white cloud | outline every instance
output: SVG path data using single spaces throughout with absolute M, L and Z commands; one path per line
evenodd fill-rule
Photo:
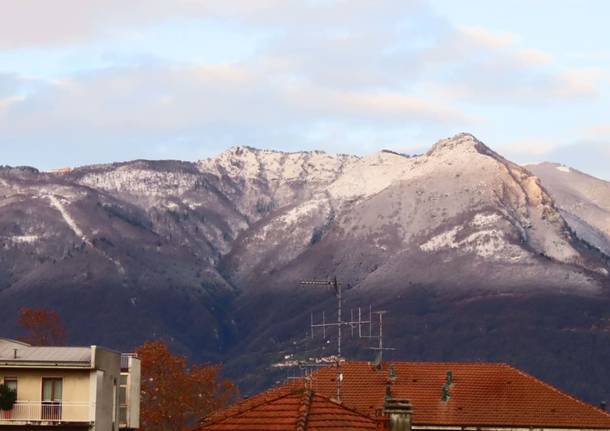
M 439 97 L 470 102 L 489 103 L 507 105 L 537 105 L 595 98 L 600 94 L 601 81 L 603 77 L 601 71 L 593 68 L 583 69 L 563 69 L 555 67 L 553 56 L 546 52 L 529 47 L 523 47 L 515 35 L 503 33 L 496 34 L 483 28 L 462 27 L 446 35 L 430 51 L 425 53 L 422 60 L 428 77 L 427 87 Z
M 597 124 L 590 127 L 584 130 L 584 136 L 589 139 L 595 140 L 602 139 L 610 140 L 610 124 L 602 123 L 604 124 Z
M 458 111 L 398 92 L 337 90 L 313 85 L 306 81 L 291 81 L 290 76 L 268 74 L 264 70 L 242 65 L 211 65 L 179 68 L 171 67 L 120 69 L 45 84 L 37 91 L 4 107 L 0 112 L 0 130 L 4 136 L 43 135 L 51 133 L 67 133 L 75 124 L 92 132 L 96 130 L 113 131 L 118 137 L 122 133 L 141 133 L 167 132 L 211 126 L 266 128 L 299 124 L 304 127 L 320 120 L 364 124 L 404 125 L 416 121 L 437 123 L 469 121 Z
M 508 151 L 521 157 L 524 156 L 538 158 L 549 154 L 560 145 L 558 142 L 542 138 L 525 138 L 513 142 L 507 145 Z
M 491 32 L 482 27 L 463 26 L 457 28 L 457 31 L 477 44 L 493 49 L 501 49 L 510 47 L 515 44 L 517 37 L 511 33 L 497 33 Z
M 121 29 L 151 24 L 179 16 L 186 17 L 233 19 L 251 25 L 290 27 L 296 29 L 305 27 L 333 25 L 340 21 L 364 21 L 377 15 L 386 15 L 391 11 L 407 12 L 412 6 L 421 4 L 421 0 L 340 0 L 320 1 L 286 0 L 156 0 L 55 0 L 49 1 L 31 0 L 3 1 L 0 17 L 0 48 L 9 49 L 74 43 L 93 38 L 107 36 Z
M 77 146 L 98 146 L 103 141 L 120 153 L 121 147 L 143 148 L 148 141 L 153 154 L 170 154 L 173 148 L 191 148 L 213 140 L 219 145 L 242 143 L 266 146 L 289 141 L 298 149 L 300 145 L 325 145 L 339 147 L 339 141 L 358 142 L 368 147 L 397 145 L 405 135 L 418 136 L 429 129 L 434 140 L 451 130 L 468 130 L 472 124 L 483 124 L 486 106 L 530 106 L 566 103 L 594 98 L 599 94 L 600 71 L 593 69 L 561 69 L 550 54 L 525 44 L 517 34 L 492 32 L 482 27 L 457 27 L 431 12 L 423 0 L 158 0 L 55 0 L 51 1 L 21 0 L 10 2 L 0 15 L 0 48 L 11 49 L 80 43 L 85 51 L 92 39 L 108 38 L 120 41 L 126 34 L 137 33 L 141 44 L 154 24 L 177 17 L 204 18 L 201 22 L 232 23 L 231 31 L 251 32 L 262 31 L 266 34 L 252 54 L 229 64 L 202 64 L 206 52 L 196 54 L 198 60 L 175 65 L 156 58 L 153 65 L 135 61 L 118 62 L 124 66 L 70 74 L 52 82 L 27 80 L 27 91 L 21 91 L 25 79 L 15 74 L 0 76 L 0 132 L 6 140 L 36 148 L 35 142 L 51 142 L 76 151 Z M 556 148 L 553 142 L 540 140 L 515 142 L 513 152 L 534 157 L 552 153 Z
M 600 91 L 600 82 L 604 75 L 600 69 L 596 68 L 584 68 L 580 69 L 567 70 L 561 73 L 556 77 L 554 86 L 557 96 L 564 97 L 570 98 L 579 97 L 598 96 Z
M 20 78 L 16 74 L 12 73 L 0 73 L 0 99 L 14 96 L 18 93 L 22 83 Z
M 14 104 L 23 101 L 25 98 L 22 96 L 8 96 L 10 97 L 0 98 L 0 113 L 1 113 L 3 109 L 7 109 L 11 104 Z
M 515 55 L 515 58 L 525 64 L 534 65 L 543 65 L 550 64 L 553 60 L 553 56 L 549 53 L 537 49 L 531 48 L 527 48 L 518 51 Z

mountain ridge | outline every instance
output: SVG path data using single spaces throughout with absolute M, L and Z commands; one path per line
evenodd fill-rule
M 333 300 L 323 293 L 295 290 L 300 279 L 338 277 L 352 287 L 345 299 L 352 304 L 360 298 L 395 312 L 394 324 L 388 333 L 398 346 L 415 345 L 418 351 L 408 351 L 412 358 L 439 360 L 473 358 L 508 361 L 557 383 L 563 376 L 555 366 L 572 366 L 569 353 L 557 353 L 558 346 L 578 343 L 582 360 L 593 354 L 586 337 L 609 346 L 608 310 L 610 255 L 610 210 L 603 203 L 610 192 L 604 181 L 579 177 L 572 190 L 552 174 L 577 175 L 573 172 L 538 169 L 537 173 L 509 161 L 468 133 L 437 141 L 426 154 L 412 156 L 385 150 L 363 157 L 319 152 L 283 152 L 235 146 L 210 159 L 190 162 L 141 160 L 86 166 L 49 174 L 32 168 L 0 168 L 0 298 L 9 316 L 25 305 L 57 308 L 78 343 L 101 343 L 126 350 L 149 338 L 163 338 L 179 351 L 195 359 L 227 361 L 227 369 L 251 390 L 270 383 L 268 365 L 299 342 L 309 310 L 330 309 Z M 601 394 L 610 377 L 603 367 L 604 358 L 610 358 L 610 349 L 601 350 L 586 387 L 578 388 L 581 371 L 566 379 L 567 387 L 589 398 Z M 521 333 L 527 334 L 522 347 L 538 352 L 539 358 L 524 357 L 511 340 Z M 444 328 L 470 343 L 467 347 L 456 345 Z M 571 315 L 564 302 L 569 302 L 583 314 Z M 495 344 L 494 336 L 500 333 L 508 347 Z M 398 328 L 418 328 L 418 333 L 401 334 Z M 6 336 L 19 332 L 9 323 Z M 544 308 L 546 303 L 557 304 L 557 310 Z M 441 342 L 426 345 L 425 337 Z M 512 314 L 520 316 L 520 323 L 511 321 Z M 537 323 L 535 315 L 549 316 Z

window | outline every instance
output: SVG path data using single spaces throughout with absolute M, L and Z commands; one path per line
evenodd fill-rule
M 127 398 L 128 376 L 126 373 L 122 373 L 120 377 L 119 396 L 119 424 L 123 427 L 127 427 Z
M 17 378 L 13 377 L 5 377 L 3 380 L 3 384 L 10 389 L 16 393 L 17 393 L 17 389 L 18 385 L 17 382 Z
M 42 419 L 51 420 L 61 420 L 62 387 L 63 383 L 61 378 L 42 378 Z
M 62 378 L 43 378 L 43 402 L 61 402 L 62 398 Z
M 112 412 L 113 424 L 113 428 L 116 421 L 117 407 L 117 378 L 113 379 L 113 408 Z
M 9 377 L 5 377 L 4 380 L 4 385 L 8 387 L 10 389 L 16 392 L 17 392 L 17 379 L 15 378 Z

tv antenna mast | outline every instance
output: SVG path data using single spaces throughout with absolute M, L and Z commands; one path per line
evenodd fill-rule
M 350 320 L 343 320 L 343 283 L 338 282 L 336 276 L 329 280 L 304 280 L 299 283 L 306 286 L 331 288 L 334 292 L 337 302 L 337 318 L 335 322 L 326 320 L 326 314 L 323 310 L 321 323 L 314 322 L 314 312 L 311 313 L 310 330 L 311 339 L 315 338 L 316 329 L 322 329 L 323 339 L 327 339 L 327 328 L 337 328 L 337 355 L 319 358 L 310 358 L 306 360 L 294 360 L 290 354 L 284 358 L 284 362 L 274 364 L 273 367 L 280 368 L 288 368 L 297 367 L 305 371 L 305 386 L 311 385 L 314 374 L 312 369 L 327 365 L 334 362 L 337 370 L 336 377 L 336 401 L 341 402 L 341 388 L 343 377 L 341 370 L 342 357 L 343 327 L 350 326 L 352 338 L 357 330 L 358 338 L 378 340 L 378 346 L 369 348 L 378 352 L 375 363 L 379 365 L 382 360 L 384 351 L 395 350 L 384 346 L 383 339 L 383 317 L 388 311 L 373 311 L 370 304 L 368 316 L 363 318 L 362 308 L 358 307 L 356 316 L 355 309 L 350 309 Z M 372 328 L 373 324 L 373 314 L 378 315 L 379 334 L 373 334 Z M 368 325 L 368 332 L 362 328 Z
M 338 282 L 336 276 L 331 280 L 311 280 L 301 281 L 301 285 L 329 287 L 333 289 L 337 300 L 337 321 L 327 323 L 324 310 L 322 313 L 322 323 L 315 323 L 313 312 L 311 314 L 310 330 L 312 340 L 315 336 L 315 328 L 321 328 L 323 333 L 323 338 L 326 339 L 326 329 L 330 327 L 336 327 L 337 331 L 337 354 L 336 358 L 337 374 L 336 380 L 337 384 L 336 400 L 340 402 L 341 396 L 341 383 L 344 375 L 341 372 L 342 350 L 342 328 L 346 326 L 350 327 L 352 337 L 356 328 L 358 328 L 358 334 L 359 338 L 373 338 L 371 333 L 372 319 L 371 306 L 369 306 L 369 315 L 368 320 L 362 320 L 362 309 L 359 306 L 357 321 L 355 318 L 353 309 L 350 310 L 350 320 L 343 320 L 343 284 Z M 362 325 L 369 325 L 369 336 L 363 335 Z
M 341 356 L 342 328 L 345 326 L 351 326 L 353 336 L 355 326 L 358 326 L 358 332 L 362 335 L 362 325 L 371 324 L 370 314 L 368 321 L 362 321 L 362 311 L 358 307 L 358 320 L 354 321 L 354 310 L 351 310 L 351 318 L 347 321 L 343 320 L 343 283 L 337 282 L 337 276 L 330 280 L 311 280 L 301 281 L 301 284 L 309 286 L 318 286 L 331 287 L 335 292 L 335 296 L 337 299 L 337 322 L 326 322 L 326 314 L 322 311 L 322 323 L 314 323 L 313 314 L 311 312 L 311 322 L 310 326 L 311 332 L 311 338 L 314 338 L 315 328 L 322 328 L 323 337 L 326 338 L 326 328 L 333 327 L 337 327 L 337 355 L 340 360 Z
M 397 349 L 389 347 L 384 347 L 383 340 L 383 315 L 387 314 L 387 310 L 380 310 L 373 313 L 378 315 L 378 323 L 379 331 L 378 335 L 374 336 L 369 336 L 365 338 L 378 338 L 378 347 L 370 347 L 371 350 L 377 351 L 377 356 L 375 362 L 376 365 L 379 366 L 383 363 L 383 351 L 392 351 Z

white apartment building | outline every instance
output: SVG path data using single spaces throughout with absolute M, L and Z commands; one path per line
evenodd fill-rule
M 118 352 L 97 346 L 83 347 L 36 347 L 14 340 L 0 339 L 0 383 L 17 391 L 17 401 L 10 411 L 0 411 L 0 431 L 35 429 L 115 431 L 122 429 L 135 429 L 139 427 L 140 390 L 140 361 L 133 355 L 122 355 Z

